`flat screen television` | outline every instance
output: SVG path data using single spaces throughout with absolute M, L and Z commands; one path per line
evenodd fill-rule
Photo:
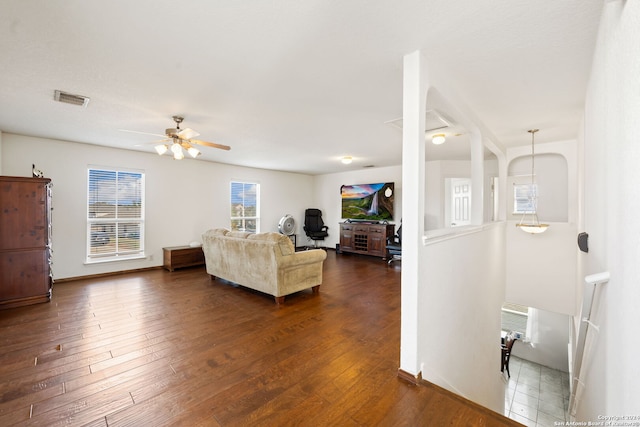
M 393 220 L 394 204 L 394 182 L 389 183 L 381 183 L 350 185 L 345 185 L 341 186 L 341 195 L 342 219 L 365 221 L 388 221 Z

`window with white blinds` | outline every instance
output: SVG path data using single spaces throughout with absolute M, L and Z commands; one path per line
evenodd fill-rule
M 245 231 L 253 233 L 258 233 L 260 229 L 259 224 L 259 191 L 260 187 L 258 183 L 238 182 L 231 182 L 230 195 L 230 208 L 231 229 L 237 231 Z
M 512 303 L 507 303 L 505 302 L 502 307 L 501 316 L 501 323 L 502 331 L 506 333 L 515 332 L 519 333 L 523 336 L 527 336 L 528 328 L 528 323 L 529 307 L 524 306 Z
M 514 184 L 514 214 L 531 214 L 536 213 L 537 190 L 537 184 Z
M 88 168 L 87 213 L 87 262 L 99 262 L 141 257 L 144 253 L 144 172 L 109 169 Z

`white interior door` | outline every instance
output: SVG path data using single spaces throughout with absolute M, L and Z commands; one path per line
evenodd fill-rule
M 471 179 L 465 178 L 451 178 L 451 227 L 461 226 L 470 224 L 471 192 Z

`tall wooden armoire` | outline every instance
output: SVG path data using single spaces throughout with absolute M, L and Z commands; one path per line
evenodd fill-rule
M 51 180 L 47 178 L 36 178 L 0 176 L 0 309 L 50 301 L 52 285 L 51 266 Z

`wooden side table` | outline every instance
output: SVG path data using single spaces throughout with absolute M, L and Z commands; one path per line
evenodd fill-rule
M 177 246 L 175 247 L 167 247 L 163 248 L 163 267 L 171 272 L 178 268 L 204 265 L 205 263 L 204 255 L 202 247 L 181 246 Z

